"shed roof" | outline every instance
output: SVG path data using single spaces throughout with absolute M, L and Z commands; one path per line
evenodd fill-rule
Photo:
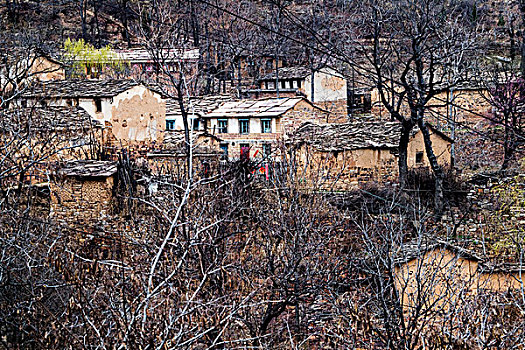
M 222 117 L 255 117 L 260 118 L 269 117 L 276 117 L 281 115 L 294 108 L 296 104 L 302 101 L 308 101 L 300 97 L 296 98 L 272 98 L 256 100 L 246 100 L 231 102 L 227 102 L 223 104 L 218 108 L 204 116 L 213 118 Z
M 401 124 L 398 122 L 388 122 L 377 120 L 361 120 L 348 123 L 318 124 L 310 122 L 305 123 L 298 128 L 292 136 L 293 141 L 299 143 L 305 142 L 311 145 L 320 151 L 327 152 L 360 149 L 398 149 L 401 132 Z M 430 126 L 433 132 L 437 133 L 451 143 L 453 141 L 445 135 L 439 132 Z M 420 130 L 417 128 L 412 129 L 412 137 Z
M 21 126 L 23 125 L 35 130 L 55 131 L 60 130 L 81 130 L 93 128 L 102 128 L 103 124 L 99 121 L 92 118 L 83 108 L 77 107 L 56 107 L 48 106 L 46 107 L 35 107 L 17 108 L 0 111 L 0 131 L 5 131 L 14 125 Z
M 117 162 L 108 161 L 86 160 L 77 160 L 65 163 L 57 172 L 59 175 L 66 176 L 89 177 L 108 177 L 113 175 L 118 171 Z
M 93 80 L 70 79 L 68 80 L 61 80 L 42 82 L 33 86 L 33 88 L 23 93 L 21 97 L 60 97 L 65 98 L 88 97 L 112 97 L 142 83 L 134 80 L 123 79 Z

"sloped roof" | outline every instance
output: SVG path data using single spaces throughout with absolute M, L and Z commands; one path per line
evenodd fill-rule
M 305 123 L 299 127 L 291 137 L 296 142 L 305 142 L 311 145 L 320 151 L 327 152 L 360 149 L 398 149 L 401 132 L 401 124 L 398 122 L 389 122 L 377 120 L 369 120 L 367 119 L 348 123 L 316 124 L 309 122 Z M 447 141 L 452 142 L 447 136 L 429 126 L 433 132 L 438 134 Z M 416 126 L 411 133 L 411 138 L 420 131 Z
M 83 108 L 77 107 L 56 107 L 49 106 L 45 107 L 36 107 L 18 108 L 0 111 L 0 131 L 5 131 L 13 125 L 29 127 L 34 130 L 54 131 L 61 130 L 80 130 L 92 128 L 102 128 L 103 124 L 99 121 L 92 118 Z
M 482 258 L 477 255 L 473 252 L 469 250 L 454 244 L 452 242 L 448 242 L 438 239 L 425 239 L 427 240 L 407 242 L 401 245 L 393 254 L 393 259 L 394 265 L 398 265 L 403 264 L 420 257 L 430 251 L 437 250 L 447 250 L 456 254 L 460 257 L 474 261 L 482 261 Z
M 185 106 L 188 111 L 188 113 L 192 113 L 191 107 L 193 106 L 196 115 L 201 116 L 201 117 L 217 108 L 221 105 L 226 102 L 232 101 L 232 97 L 229 95 L 211 95 L 209 96 L 205 96 L 191 97 L 188 101 L 188 98 L 185 102 Z M 181 113 L 178 101 L 171 98 L 166 100 L 166 119 L 175 119 L 181 117 Z
M 308 67 L 298 66 L 296 67 L 287 67 L 279 68 L 279 79 L 301 79 L 306 77 L 310 75 L 311 71 Z M 266 75 L 259 80 L 263 80 L 261 81 L 268 80 L 276 80 L 276 73 L 275 71 Z
M 295 107 L 296 104 L 304 100 L 305 99 L 299 97 L 297 98 L 273 98 L 257 100 L 246 100 L 231 102 L 227 102 L 223 104 L 218 108 L 204 116 L 209 117 L 215 118 L 220 117 L 255 117 L 259 118 L 280 116 L 289 110 Z
M 112 97 L 133 87 L 141 84 L 142 83 L 132 80 L 125 79 L 91 80 L 71 79 L 69 80 L 60 80 L 43 82 L 35 85 L 29 90 L 23 93 L 21 97 L 60 97 L 65 98 L 88 97 Z
M 133 63 L 151 63 L 158 59 L 159 61 L 170 62 L 182 60 L 196 60 L 200 58 L 199 48 L 189 49 L 178 48 L 168 49 L 164 49 L 158 50 L 154 56 L 151 55 L 151 52 L 146 49 L 138 48 L 133 49 L 118 49 L 114 50 L 117 56 L 117 58 L 123 61 Z
M 292 136 L 293 140 L 306 142 L 321 151 L 338 151 L 369 148 L 382 148 L 393 149 L 398 147 L 401 128 L 399 122 L 369 121 L 362 122 L 356 121 L 356 122 L 336 124 L 327 124 L 321 125 L 308 122 L 300 126 Z
M 108 177 L 113 175 L 118 171 L 117 162 L 107 161 L 85 160 L 78 160 L 74 161 L 67 162 L 57 171 L 58 175 L 67 176 L 90 177 Z

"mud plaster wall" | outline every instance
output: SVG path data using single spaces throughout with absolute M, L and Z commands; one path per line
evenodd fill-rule
M 297 175 L 299 182 L 308 187 L 317 187 L 322 189 L 341 190 L 348 190 L 370 181 L 381 182 L 395 181 L 398 173 L 396 156 L 389 149 L 366 149 L 350 150 L 338 152 L 321 152 L 306 145 L 300 148 L 298 156 L 298 173 Z
M 292 132 L 301 125 L 306 122 L 323 123 L 327 123 L 331 122 L 331 114 L 313 106 L 309 102 L 302 100 L 296 104 L 293 109 L 290 110 L 283 114 L 282 119 L 281 117 L 282 131 L 278 126 L 277 132 L 285 133 Z
M 64 68 L 60 65 L 51 61 L 44 57 L 38 57 L 34 61 L 30 71 L 35 77 L 38 81 L 65 80 L 65 72 Z
M 398 159 L 396 150 L 384 149 L 361 149 L 336 152 L 322 152 L 304 144 L 298 151 L 299 170 L 298 177 L 300 181 L 310 186 L 325 188 L 330 188 L 334 190 L 347 190 L 372 181 L 380 183 L 397 181 L 398 173 Z M 409 142 L 408 153 L 408 168 L 429 167 L 429 162 L 424 154 L 423 162 L 416 164 L 415 159 L 417 152 L 424 152 L 424 146 L 421 131 Z M 450 144 L 438 135 L 432 134 L 433 147 L 438 157 L 438 162 L 442 165 L 450 164 Z
M 111 112 L 111 116 L 112 132 L 117 140 L 128 143 L 148 141 L 153 141 L 162 142 L 165 125 L 166 105 L 162 98 L 157 94 L 142 86 L 136 86 L 114 97 Z
M 467 294 L 474 295 L 483 291 L 502 292 L 512 288 L 521 288 L 521 280 L 519 273 L 507 272 L 492 273 L 480 272 L 478 261 L 459 257 L 456 253 L 446 249 L 436 249 L 425 253 L 420 259 L 414 259 L 395 268 L 395 280 L 396 288 L 400 291 L 405 291 L 402 295 L 404 308 L 416 304 L 418 287 L 428 289 L 428 294 L 425 299 L 430 303 L 437 301 L 436 307 L 446 307 L 445 303 L 453 304 L 457 295 Z
M 423 136 L 422 132 L 420 130 L 410 141 L 408 147 L 408 159 L 407 163 L 409 168 L 420 167 L 430 167 L 429 161 L 426 155 Z M 441 137 L 441 136 L 430 131 L 431 133 L 430 139 L 431 139 L 433 151 L 438 159 L 438 163 L 443 166 L 451 165 L 451 143 Z M 423 152 L 423 158 L 421 163 L 416 163 L 416 154 L 419 152 Z
M 67 177 L 50 182 L 51 198 L 51 208 L 50 217 L 56 222 L 63 224 L 75 226 L 93 226 L 109 214 L 113 195 L 114 177 L 100 178 L 88 178 Z

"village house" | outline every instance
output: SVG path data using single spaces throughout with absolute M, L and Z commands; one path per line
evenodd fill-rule
M 116 162 L 87 160 L 65 162 L 52 173 L 50 184 L 51 202 L 50 218 L 58 223 L 73 227 L 90 227 L 95 223 L 99 223 L 111 214 L 114 195 L 114 187 L 116 183 L 117 166 Z
M 139 82 L 131 80 L 61 80 L 45 82 L 36 85 L 31 89 L 23 93 L 18 103 L 21 107 L 34 106 L 44 106 L 81 107 L 94 119 L 102 123 L 112 131 L 105 136 L 117 144 L 144 143 L 161 142 L 165 126 L 166 103 L 160 93 L 151 89 Z
M 265 157 L 272 155 L 279 141 L 283 140 L 285 135 L 306 121 L 329 122 L 331 115 L 300 96 L 294 98 L 270 98 L 258 100 L 248 100 L 229 102 L 224 103 L 219 107 L 203 116 L 206 121 L 206 129 L 211 135 L 215 135 L 222 140 L 220 147 L 226 157 L 233 159 L 243 156 L 250 157 L 256 156 Z
M 33 184 L 47 182 L 49 173 L 49 163 L 78 159 L 88 159 L 97 155 L 100 151 L 103 140 L 103 123 L 94 119 L 83 109 L 79 107 L 48 106 L 44 107 L 32 107 L 0 110 L 0 143 L 6 167 L 12 169 L 13 176 L 4 176 L 4 179 L 9 180 L 15 183 L 20 180 L 28 184 Z
M 497 264 L 482 257 L 471 250 L 434 238 L 430 238 L 419 242 L 414 241 L 402 244 L 393 256 L 395 284 L 400 296 L 403 307 L 407 309 L 423 301 L 428 305 L 445 309 L 460 302 L 464 296 L 470 296 L 485 292 L 505 292 L 509 290 L 523 288 L 523 267 L 519 264 L 507 263 Z
M 291 97 L 302 96 L 309 100 L 320 107 L 340 116 L 340 122 L 346 122 L 348 105 L 347 104 L 347 81 L 343 76 L 332 68 L 326 67 L 312 72 L 308 67 L 285 67 L 279 69 L 277 74 L 275 70 L 260 79 L 258 89 L 248 91 L 249 95 L 256 97 L 277 97 L 277 91 L 280 97 Z
M 224 103 L 232 101 L 232 97 L 229 95 L 209 95 L 207 96 L 199 96 L 187 98 L 183 101 L 188 117 L 188 126 L 194 131 L 202 131 L 206 130 L 206 119 L 203 117 Z M 179 132 L 184 130 L 184 123 L 178 99 L 170 98 L 166 100 L 166 131 L 171 132 Z
M 298 179 L 306 186 L 337 190 L 347 190 L 369 182 L 383 183 L 396 181 L 398 176 L 398 150 L 401 127 L 398 122 L 389 122 L 374 120 L 357 120 L 353 122 L 325 124 L 306 123 L 297 129 L 287 142 L 294 151 L 294 157 L 298 165 Z M 428 168 L 430 164 L 426 156 L 422 133 L 418 128 L 412 132 L 408 146 L 408 167 L 412 169 L 417 168 Z M 442 133 L 430 127 L 432 144 L 439 163 L 443 166 L 450 166 L 452 160 L 450 151 L 452 140 Z

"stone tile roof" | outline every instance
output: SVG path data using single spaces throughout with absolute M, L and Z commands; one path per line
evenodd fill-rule
M 398 147 L 401 127 L 398 122 L 370 121 L 356 121 L 351 123 L 331 124 L 325 124 L 321 125 L 308 122 L 300 126 L 290 138 L 299 143 L 305 142 L 311 145 L 320 151 L 338 151 L 371 148 L 379 148 L 394 149 Z
M 308 122 L 300 126 L 291 137 L 292 141 L 298 143 L 308 143 L 320 151 L 327 152 L 360 149 L 398 149 L 401 131 L 401 125 L 398 121 L 392 122 L 387 122 L 368 118 L 347 123 L 319 124 Z M 430 125 L 428 125 L 432 132 L 439 135 L 448 142 L 453 142 L 450 138 Z M 419 132 L 419 128 L 415 127 L 411 133 L 411 138 Z
M 185 101 L 185 107 L 191 115 L 191 106 L 193 106 L 195 113 L 200 117 L 201 117 L 212 111 L 222 105 L 223 103 L 232 101 L 234 99 L 229 95 L 212 95 L 208 96 L 204 96 L 192 97 Z M 171 98 L 166 100 L 166 120 L 172 120 L 181 117 L 181 113 L 178 101 Z
M 88 97 L 112 97 L 142 83 L 133 80 L 123 79 L 98 80 L 76 79 L 71 79 L 69 80 L 63 80 L 49 81 L 33 85 L 33 88 L 23 93 L 21 97 L 58 97 L 65 98 Z
M 303 79 L 312 74 L 309 68 L 301 66 L 296 67 L 287 67 L 279 68 L 279 79 Z M 276 71 L 273 72 L 266 75 L 260 79 L 261 81 L 272 80 L 276 80 Z
M 84 130 L 92 128 L 102 128 L 103 124 L 99 121 L 92 118 L 83 108 L 77 107 L 56 107 L 48 106 L 46 107 L 35 107 L 19 108 L 0 111 L 0 131 L 6 131 L 12 128 L 13 125 L 30 127 L 33 130 L 55 131 L 62 130 Z
M 118 59 L 126 62 L 139 64 L 142 63 L 153 63 L 157 57 L 152 57 L 151 53 L 146 49 L 136 48 L 134 49 L 118 49 L 114 50 Z M 174 49 L 163 49 L 158 51 L 158 60 L 166 62 L 173 62 L 181 60 L 198 60 L 200 56 L 199 49 L 180 49 L 176 48 Z
M 107 161 L 85 160 L 78 160 L 65 163 L 58 171 L 58 175 L 65 176 L 90 177 L 108 177 L 114 175 L 117 171 L 118 167 L 117 162 Z
M 226 118 L 231 117 L 254 117 L 258 118 L 265 117 L 276 117 L 281 115 L 295 107 L 296 104 L 305 99 L 299 97 L 297 98 L 273 98 L 257 100 L 245 100 L 225 103 L 205 116 L 213 118 L 222 117 Z
M 481 262 L 483 259 L 472 251 L 459 246 L 452 243 L 437 239 L 424 239 L 426 240 L 408 242 L 401 245 L 393 254 L 393 259 L 394 265 L 398 265 L 406 263 L 417 258 L 421 257 L 426 253 L 433 250 L 440 250 L 442 251 L 447 250 L 457 254 L 457 256 L 470 260 Z

